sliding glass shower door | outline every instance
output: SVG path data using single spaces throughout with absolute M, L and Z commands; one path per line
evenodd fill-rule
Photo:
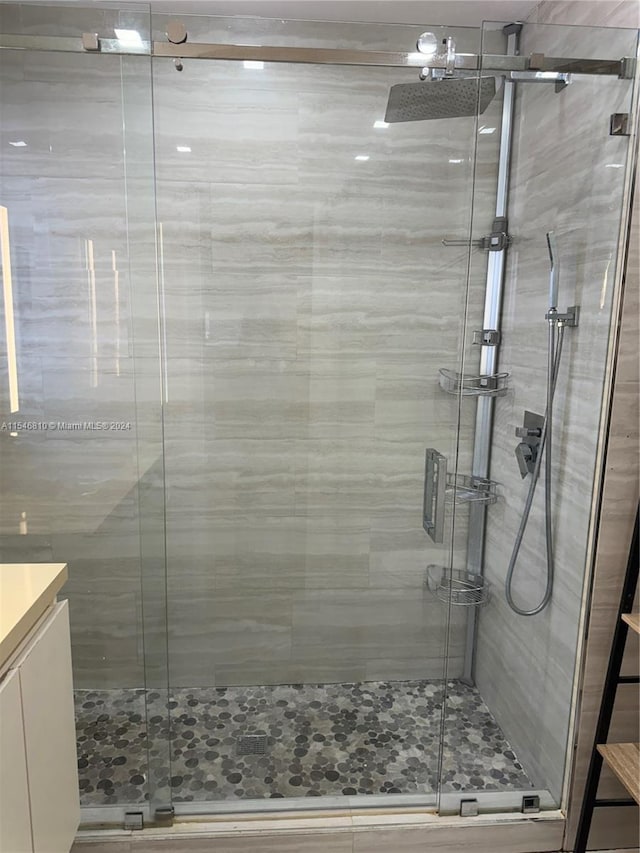
M 3 284 L 0 300 L 0 561 L 67 563 L 69 579 L 61 594 L 69 600 L 74 675 L 80 801 L 89 823 L 122 822 L 122 812 L 167 802 L 170 792 L 157 789 L 168 765 L 168 742 L 153 735 L 167 728 L 167 706 L 162 415 L 159 350 L 152 106 L 150 57 L 83 52 L 81 36 L 85 29 L 107 37 L 149 39 L 149 12 L 4 5 L 0 6 L 0 116 L 0 234 Z
M 384 120 L 391 86 L 418 82 L 418 69 L 368 66 L 357 52 L 368 46 L 390 50 L 416 43 L 419 28 L 184 18 L 190 41 L 352 48 L 353 65 L 268 62 L 212 60 L 153 59 L 158 215 L 166 377 L 164 412 L 168 577 L 168 642 L 172 728 L 171 792 L 177 808 L 224 809 L 239 801 L 370 795 L 434 795 L 438 787 L 445 655 L 453 678 L 462 670 L 467 615 L 450 612 L 445 589 L 453 562 L 465 565 L 466 524 L 455 524 L 451 488 L 458 464 L 469 465 L 473 419 L 460 413 L 458 392 L 468 288 L 467 267 L 476 124 L 474 115 L 445 122 Z M 477 51 L 478 31 L 459 30 L 459 45 Z

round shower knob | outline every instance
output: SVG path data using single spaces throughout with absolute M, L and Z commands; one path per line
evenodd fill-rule
M 421 53 L 430 56 L 436 55 L 438 48 L 438 39 L 432 32 L 425 32 L 420 35 L 417 41 L 417 50 Z
M 187 42 L 187 32 L 186 28 L 182 22 L 173 20 L 167 24 L 166 34 L 168 41 L 174 44 L 181 44 Z

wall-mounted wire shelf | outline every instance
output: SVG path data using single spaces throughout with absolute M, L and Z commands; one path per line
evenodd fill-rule
M 465 396 L 501 396 L 507 393 L 507 380 L 510 373 L 499 373 L 491 375 L 478 375 L 464 374 L 442 367 L 439 371 L 439 382 L 441 389 L 450 394 L 461 394 Z
M 466 570 L 452 569 L 436 565 L 428 565 L 427 570 L 426 586 L 438 600 L 450 605 L 471 607 L 484 605 L 489 600 L 489 582 L 481 575 L 473 573 Z
M 498 500 L 497 487 L 497 482 L 483 478 L 461 474 L 447 473 L 446 500 L 462 503 L 479 502 L 487 504 L 493 504 Z

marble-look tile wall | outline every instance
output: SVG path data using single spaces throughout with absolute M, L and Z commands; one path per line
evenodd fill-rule
M 612 406 L 594 574 L 576 737 L 576 748 L 568 810 L 565 849 L 572 849 L 581 806 L 585 776 L 589 762 L 608 657 L 615 623 L 634 519 L 639 486 L 638 347 L 640 252 L 640 205 L 635 192 L 630 242 Z M 640 7 L 636 1 L 579 3 L 558 0 L 539 4 L 532 17 L 534 21 L 568 24 L 575 22 L 591 26 L 640 27 Z M 611 846 L 636 849 L 638 842 L 638 810 L 629 808 L 595 810 L 588 847 Z M 610 740 L 623 742 L 636 738 L 638 730 L 638 692 L 631 686 L 618 689 Z M 631 633 L 626 646 L 624 673 L 638 673 L 638 643 Z M 605 767 L 598 795 L 612 797 L 626 796 L 623 790 Z
M 567 819 L 567 839 L 575 837 L 615 626 L 640 491 L 640 421 L 638 340 L 640 335 L 640 198 L 634 193 L 634 200 L 613 395 L 604 475 L 602 507 L 599 525 L 583 672 L 580 688 L 580 704 L 576 735 L 576 749 Z M 594 847 L 606 842 L 629 847 L 638 844 L 639 808 L 620 808 L 595 810 L 589 841 Z M 632 684 L 618 686 L 608 741 L 622 743 L 634 741 L 640 728 L 640 711 L 637 688 Z M 624 675 L 636 675 L 640 668 L 640 636 L 629 630 L 626 642 L 622 671 Z M 624 788 L 605 764 L 597 795 L 604 797 L 626 797 Z M 635 604 L 638 609 L 639 589 Z
M 448 562 L 448 546 L 434 546 L 421 529 L 424 447 L 433 446 L 455 460 L 457 400 L 438 389 L 438 368 L 459 363 L 466 299 L 466 249 L 443 247 L 443 237 L 465 238 L 470 218 L 474 124 L 470 118 L 374 127 L 383 118 L 390 85 L 417 80 L 413 70 L 273 64 L 255 70 L 238 63 L 187 63 L 180 74 L 169 60 L 154 63 L 158 218 L 162 224 L 168 396 L 165 412 L 170 679 L 179 686 L 442 677 L 447 612 L 424 587 L 427 564 Z M 322 25 L 317 29 L 298 23 L 294 43 L 390 48 L 392 29 Z M 497 138 L 483 135 L 476 190 L 486 206 L 485 228 L 490 226 L 495 184 Z M 450 676 L 460 674 L 464 641 L 464 614 L 453 613 Z M 474 407 L 465 406 L 461 419 L 460 466 L 469 465 Z M 464 566 L 467 528 L 462 510 L 454 541 L 454 561 Z M 213 23 L 200 19 L 188 24 L 202 40 L 221 37 Z M 273 21 L 263 43 L 293 42 Z M 477 312 L 485 282 L 477 274 L 472 292 L 473 310 Z M 404 30 L 394 47 L 409 48 L 417 33 Z M 485 116 L 495 125 L 499 99 Z
M 628 139 L 608 136 L 609 113 L 630 109 L 631 84 L 614 79 L 582 78 L 557 95 L 545 87 L 520 87 L 517 100 L 509 225 L 514 241 L 508 261 L 500 367 L 513 373 L 513 393 L 497 401 L 492 452 L 492 476 L 502 482 L 506 500 L 490 509 L 484 570 L 499 590 L 480 617 L 477 653 L 477 682 L 481 692 L 537 786 L 548 787 L 557 799 L 561 795 L 572 691 L 607 349 Z M 545 407 L 546 325 L 548 266 L 545 231 L 556 231 L 560 256 L 560 308 L 580 304 L 580 327 L 568 330 L 555 401 L 553 487 L 556 575 L 552 602 L 543 613 L 531 618 L 518 616 L 508 608 L 502 591 L 510 554 L 529 482 L 521 481 L 513 451 L 517 443 L 514 432 L 526 409 L 542 413 Z M 628 31 L 545 26 L 543 10 L 571 4 L 543 3 L 523 32 L 523 52 L 540 51 L 552 56 L 617 57 L 635 54 L 636 33 Z M 521 606 L 533 606 L 543 596 L 545 580 L 543 486 L 542 477 L 516 571 L 513 596 Z M 571 23 L 590 23 L 588 8 L 600 4 L 579 2 L 583 15 L 569 15 Z

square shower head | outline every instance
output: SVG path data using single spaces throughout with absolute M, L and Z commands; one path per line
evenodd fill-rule
M 391 86 L 385 119 L 389 123 L 449 118 L 475 115 L 477 110 L 482 114 L 496 94 L 496 78 L 492 76 L 477 78 L 448 78 L 440 80 L 405 84 Z

